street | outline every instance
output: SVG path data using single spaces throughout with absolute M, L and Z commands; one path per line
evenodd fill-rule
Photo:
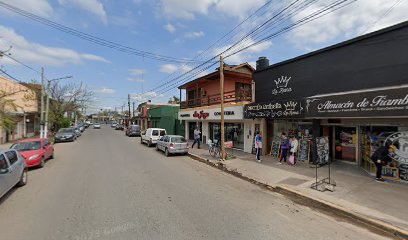
M 174 156 L 166 158 L 163 153 L 140 143 L 140 138 L 125 137 L 124 131 L 115 131 L 107 125 L 102 125 L 102 129 L 88 129 L 80 139 L 73 143 L 55 144 L 55 159 L 48 161 L 44 169 L 34 169 L 29 171 L 27 186 L 12 191 L 0 200 L 0 224 L 1 240 L 25 240 L 68 239 L 78 240 L 101 239 L 385 239 L 383 237 L 302 206 L 298 206 L 278 194 L 267 191 L 247 182 L 193 160 L 186 156 Z

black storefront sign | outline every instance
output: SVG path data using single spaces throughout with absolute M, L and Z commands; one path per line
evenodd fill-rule
M 404 117 L 408 116 L 408 87 L 402 87 L 393 89 L 372 91 L 368 91 L 337 95 L 307 98 L 305 101 L 305 117 L 307 118 L 358 117 Z
M 248 119 L 259 118 L 279 119 L 292 118 L 298 118 L 302 117 L 303 113 L 303 106 L 301 100 L 289 100 L 285 101 L 277 101 L 262 103 L 255 103 L 249 104 L 244 107 L 244 118 Z

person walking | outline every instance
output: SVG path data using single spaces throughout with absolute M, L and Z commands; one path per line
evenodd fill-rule
M 283 132 L 281 136 L 281 147 L 280 145 L 281 151 L 280 160 L 278 164 L 282 164 L 282 159 L 286 164 L 287 160 L 288 150 L 290 147 L 289 141 L 286 135 L 287 134 Z
M 192 145 L 192 148 L 194 148 L 194 145 L 197 143 L 198 146 L 197 149 L 200 149 L 201 133 L 199 129 L 198 130 L 198 126 L 194 131 L 194 141 Z
M 380 144 L 380 147 L 375 151 L 371 157 L 371 159 L 375 165 L 376 167 L 376 180 L 380 182 L 384 182 L 384 180 L 382 177 L 382 167 L 387 164 L 387 163 L 389 159 L 389 153 L 394 152 L 396 149 L 397 148 L 393 145 L 386 145 Z
M 294 162 L 293 160 L 293 165 L 297 164 L 296 163 L 297 154 L 298 148 L 298 143 L 299 145 L 298 141 L 295 136 L 293 136 L 291 137 L 290 146 L 290 153 L 292 157 L 293 155 Z
M 255 141 L 256 157 L 256 161 L 260 163 L 261 161 L 260 157 L 262 150 L 262 139 L 260 135 L 259 131 L 256 132 Z

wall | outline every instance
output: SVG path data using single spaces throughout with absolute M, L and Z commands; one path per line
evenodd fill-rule
M 38 101 L 35 92 L 27 87 L 22 85 L 17 82 L 10 80 L 0 76 L 0 95 L 2 90 L 5 94 L 12 93 L 16 93 L 6 97 L 8 99 L 14 100 L 14 104 L 16 105 L 17 109 L 15 110 L 9 107 L 6 111 L 23 113 L 24 112 L 38 112 Z
M 407 37 L 408 33 L 408 24 L 404 23 L 399 29 L 393 29 L 376 35 L 372 35 L 368 38 L 358 38 L 358 40 L 348 44 L 322 51 L 316 54 L 309 54 L 298 58 L 273 65 L 266 69 L 254 73 L 254 79 L 257 85 L 255 97 L 257 102 L 265 102 L 280 99 L 278 100 L 297 99 L 322 94 L 348 91 L 371 88 L 394 86 L 406 84 L 408 77 L 408 71 L 406 71 L 408 64 L 408 59 L 405 54 L 400 54 L 408 51 Z M 290 79 L 285 87 L 277 87 L 275 81 L 283 78 Z M 273 90 L 283 91 L 279 94 L 272 94 Z

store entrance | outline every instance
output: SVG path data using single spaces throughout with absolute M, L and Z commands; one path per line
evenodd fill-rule
M 225 141 L 233 141 L 233 144 L 235 148 L 242 149 L 244 148 L 243 124 L 241 123 L 225 123 L 224 125 L 225 137 Z M 214 143 L 216 141 L 218 136 L 220 133 L 220 128 L 221 124 L 219 123 L 210 123 L 210 140 L 211 138 Z
M 356 158 L 357 144 L 358 144 L 357 139 L 357 128 L 355 127 L 336 127 L 338 126 L 334 127 L 334 136 L 335 152 L 334 157 L 338 160 L 342 160 L 350 162 L 356 162 Z

